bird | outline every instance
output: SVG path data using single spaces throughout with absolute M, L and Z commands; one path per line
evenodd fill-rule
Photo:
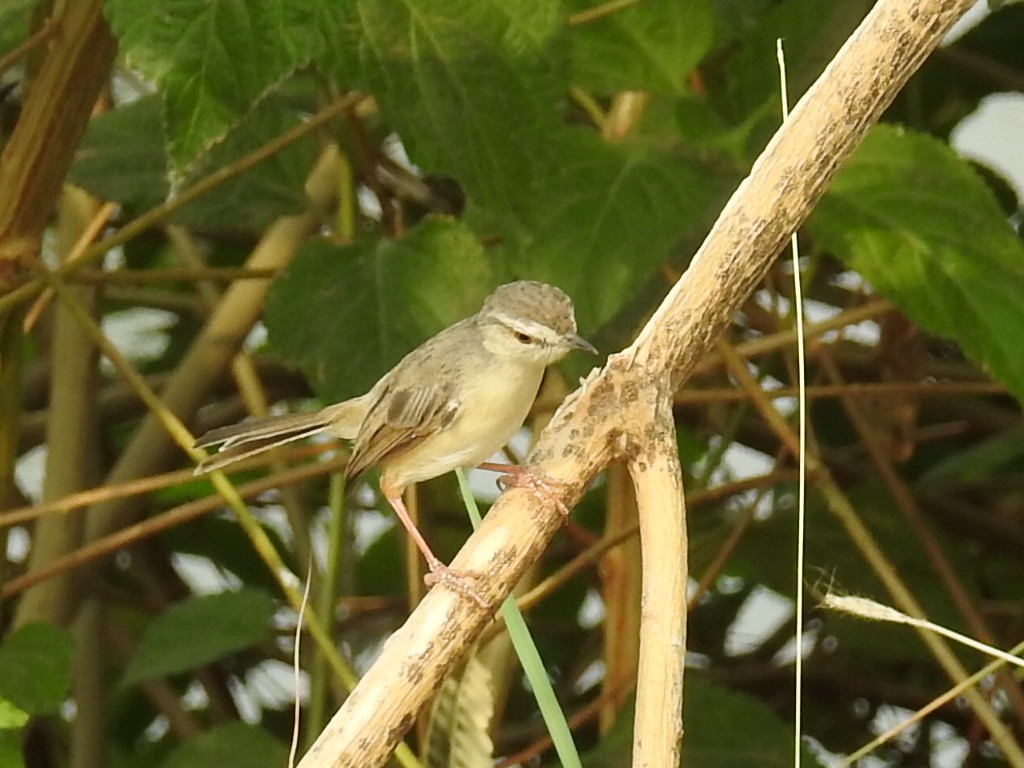
M 324 433 L 353 442 L 345 473 L 350 481 L 377 466 L 379 489 L 425 558 L 429 571 L 427 585 L 441 582 L 484 605 L 463 577 L 477 573 L 454 571 L 436 557 L 410 517 L 401 495 L 409 485 L 439 476 L 457 468 L 481 467 L 502 472 L 505 487 L 523 484 L 545 495 L 545 483 L 520 466 L 484 462 L 503 447 L 528 417 L 546 369 L 575 349 L 597 354 L 593 345 L 578 335 L 573 302 L 560 288 L 538 281 L 522 280 L 498 286 L 486 299 L 478 312 L 449 326 L 407 354 L 365 394 L 309 414 L 275 416 L 210 430 L 196 441 L 195 448 L 220 447 L 196 467 L 196 474 L 217 470 L 283 444 Z

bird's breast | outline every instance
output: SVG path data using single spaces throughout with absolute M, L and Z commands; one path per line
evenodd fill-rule
M 466 374 L 461 380 L 458 410 L 451 424 L 443 430 L 421 441 L 408 450 L 388 460 L 382 470 L 382 481 L 386 478 L 389 485 L 399 487 L 435 477 L 459 467 L 475 466 L 502 448 L 513 434 L 522 426 L 536 396 L 544 372 L 543 368 L 498 364 Z

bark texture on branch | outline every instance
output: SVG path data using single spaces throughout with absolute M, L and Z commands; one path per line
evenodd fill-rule
M 636 493 L 642 552 L 643 583 L 641 605 L 641 635 L 633 739 L 633 765 L 637 768 L 656 768 L 679 765 L 683 728 L 682 717 L 683 681 L 685 664 L 688 557 L 685 505 L 671 394 L 665 377 L 663 384 L 645 387 L 628 421 L 643 428 L 629 467 Z
M 601 371 L 595 371 L 564 403 L 530 455 L 531 468 L 561 483 L 559 496 L 570 507 L 612 457 L 634 458 L 658 440 L 657 419 L 647 424 L 626 421 L 638 402 L 660 402 L 689 374 L 769 268 L 790 235 L 807 216 L 836 173 L 900 89 L 974 0 L 880 0 L 816 83 L 799 102 L 726 207 L 689 268 L 631 347 L 612 357 Z M 488 623 L 492 612 L 562 524 L 558 509 L 540 507 L 530 492 L 514 489 L 503 496 L 452 563 L 454 568 L 480 571 L 488 576 L 480 592 L 492 607 L 489 611 L 444 589 L 433 589 L 399 630 L 386 643 L 379 658 L 300 763 L 300 768 L 379 766 L 414 722 L 415 714 L 432 695 L 447 670 L 463 656 Z M 675 698 L 660 705 L 662 723 L 680 712 L 681 680 Z M 668 755 L 678 748 L 678 728 L 668 747 Z

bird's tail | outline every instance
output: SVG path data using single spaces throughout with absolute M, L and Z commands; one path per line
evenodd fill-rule
M 206 448 L 220 445 L 218 451 L 200 462 L 195 469 L 195 475 L 220 469 L 285 444 L 323 433 L 349 439 L 354 438 L 366 410 L 364 397 L 333 405 L 315 413 L 275 416 L 243 422 L 209 431 L 196 440 L 194 448 Z

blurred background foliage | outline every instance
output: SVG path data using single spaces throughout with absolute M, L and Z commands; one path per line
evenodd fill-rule
M 418 561 L 373 487 L 340 488 L 341 445 L 295 446 L 234 476 L 254 517 L 242 526 L 160 424 L 142 392 L 151 389 L 195 434 L 270 409 L 306 408 L 361 393 L 420 340 L 473 311 L 496 284 L 521 277 L 555 282 L 575 299 L 581 332 L 607 354 L 626 345 L 678 275 L 780 121 L 775 39 L 784 38 L 793 101 L 809 86 L 870 7 L 868 0 L 655 0 L 610 4 L 432 0 L 110 0 L 82 5 L 107 18 L 119 52 L 70 167 L 33 169 L 66 177 L 35 267 L 0 271 L 0 437 L 3 606 L 0 621 L 0 764 L 38 766 L 282 766 L 291 731 L 291 640 L 295 619 L 256 535 L 300 578 L 312 567 L 313 610 L 357 674 L 422 593 Z M 808 317 L 815 330 L 808 358 L 813 447 L 897 574 L 931 618 L 1007 649 L 1024 636 L 1024 340 L 1024 250 L 1020 240 L 1022 176 L 961 157 L 956 133 L 998 99 L 1014 99 L 1024 121 L 1024 5 L 982 11 L 925 64 L 838 178 L 800 235 Z M 807 574 L 795 576 L 794 460 L 759 414 L 753 392 L 726 367 L 735 356 L 788 419 L 794 419 L 791 266 L 784 258 L 737 315 L 729 334 L 677 396 L 677 423 L 690 500 L 692 590 L 684 755 L 688 766 L 787 765 L 791 754 L 794 588 L 829 585 L 888 600 L 877 573 L 815 485 L 808 517 Z M 597 481 L 524 587 L 547 584 L 526 614 L 588 766 L 627 764 L 639 625 L 639 550 L 624 470 L 613 466 Z M 848 753 L 952 685 L 948 676 L 912 631 L 828 615 L 811 607 L 802 648 L 808 663 L 803 715 L 808 748 L 823 759 Z M 425 713 L 407 741 L 434 765 L 552 764 L 534 702 L 499 634 L 460 683 L 491 703 L 493 720 L 456 723 L 449 709 Z M 0 1 L 0 140 L 14 144 L 30 99 L 49 99 L 50 120 L 63 108 L 61 95 L 32 93 L 37 73 L 75 26 L 54 33 L 46 0 Z M 876 753 L 877 765 L 1018 764 L 1020 758 L 996 746 L 969 708 L 950 702 Z M 311 641 L 303 646 L 303 744 L 309 744 L 344 697 L 346 683 Z M 450 477 L 420 486 L 416 504 L 439 554 L 450 558 L 470 531 Z M 1024 696 L 1012 676 L 989 678 L 983 688 L 1016 743 L 1024 737 Z M 531 424 L 536 429 L 591 362 L 575 356 L 547 380 Z M 475 747 L 438 748 L 437 737 L 461 728 Z M 968 671 L 984 664 L 978 653 L 958 652 Z M 43 280 L 57 281 L 57 296 L 41 301 Z M 494 498 L 490 479 L 475 479 L 481 497 Z M 0 212 L 18 191 L 0 188 Z M 101 351 L 93 320 L 112 347 Z

